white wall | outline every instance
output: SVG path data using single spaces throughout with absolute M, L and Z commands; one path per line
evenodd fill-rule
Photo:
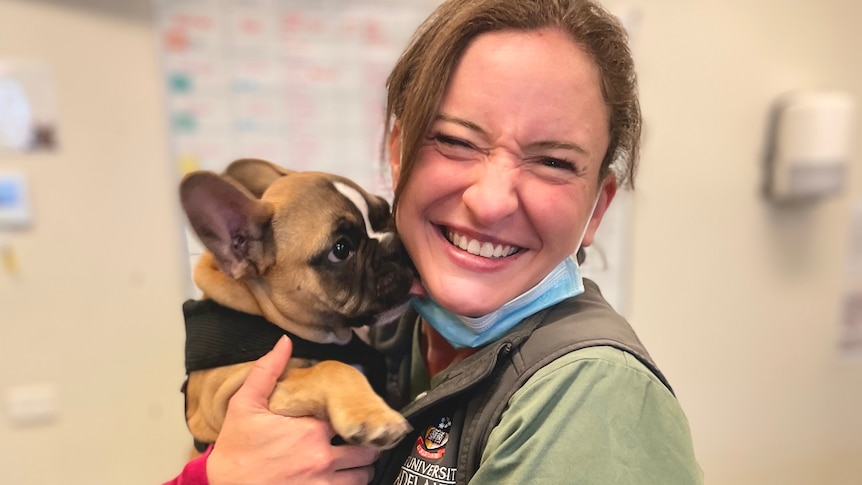
M 829 87 L 851 90 L 862 102 L 862 5 L 854 0 L 752 1 L 635 0 L 625 3 L 642 15 L 635 38 L 646 126 L 642 168 L 634 198 L 630 314 L 634 326 L 675 387 L 692 425 L 697 453 L 710 485 L 859 485 L 862 481 L 862 362 L 842 358 L 837 351 L 839 304 L 845 288 L 843 265 L 849 207 L 862 193 L 858 151 L 845 195 L 808 208 L 778 211 L 759 196 L 760 164 L 768 107 L 774 98 L 790 88 Z M 19 275 L 0 271 L 0 399 L 16 386 L 43 383 L 56 385 L 61 413 L 54 424 L 21 428 L 0 414 L 0 484 L 157 484 L 180 470 L 187 444 L 179 387 L 182 377 L 182 324 L 179 306 L 183 298 L 185 266 L 175 198 L 176 177 L 170 165 L 154 26 L 149 0 L 0 0 L 0 58 L 46 60 L 55 72 L 60 119 L 60 150 L 49 154 L 0 159 L 0 168 L 23 169 L 31 178 L 36 222 L 31 231 L 13 235 L 9 241 L 20 261 Z
M 20 263 L 17 276 L 0 269 L 0 401 L 3 408 L 9 392 L 18 386 L 47 383 L 56 386 L 60 414 L 54 425 L 18 427 L 0 413 L 0 483 L 21 485 L 76 484 L 159 484 L 179 470 L 188 447 L 180 388 L 183 377 L 183 326 L 180 305 L 185 291 L 184 268 L 174 175 L 169 164 L 156 43 L 149 1 L 82 0 L 58 2 L 0 0 L 0 59 L 32 59 L 46 61 L 54 71 L 59 118 L 59 150 L 54 153 L 0 159 L 0 169 L 21 169 L 30 176 L 35 223 L 31 231 L 14 234 L 9 241 Z
M 646 125 L 642 168 L 634 202 L 632 321 L 655 358 L 666 370 L 691 421 L 696 449 L 710 485 L 862 484 L 862 361 L 842 359 L 837 350 L 840 300 L 845 289 L 843 269 L 849 204 L 861 195 L 858 147 L 846 195 L 810 207 L 779 210 L 760 197 L 761 163 L 769 104 L 782 92 L 802 88 L 834 88 L 848 90 L 862 103 L 862 3 L 854 1 L 720 1 L 643 0 L 640 4 L 643 17 L 636 41 Z

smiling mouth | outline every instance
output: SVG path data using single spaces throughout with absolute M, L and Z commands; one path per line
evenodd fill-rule
M 494 244 L 490 242 L 473 239 L 449 229 L 443 228 L 443 232 L 449 242 L 453 245 L 471 254 L 487 258 L 502 258 L 514 255 L 519 252 L 522 248 L 515 246 L 500 244 Z

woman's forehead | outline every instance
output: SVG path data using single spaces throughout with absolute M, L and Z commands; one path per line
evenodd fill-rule
M 435 116 L 436 120 L 455 123 L 492 138 L 506 133 L 518 136 L 526 143 L 567 144 L 579 147 L 583 151 L 605 153 L 608 135 L 608 111 L 602 92 L 598 68 L 587 53 L 562 32 L 551 28 L 538 31 L 502 31 L 483 34 L 468 46 L 451 79 Z

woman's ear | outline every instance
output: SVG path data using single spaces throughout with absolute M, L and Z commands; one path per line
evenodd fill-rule
M 397 186 L 400 174 L 401 164 L 401 142 L 400 125 L 398 121 L 395 121 L 389 134 L 388 144 L 389 154 L 389 159 L 391 178 L 394 191 Z
M 604 215 L 615 195 L 617 190 L 617 183 L 615 175 L 610 172 L 605 178 L 599 191 L 597 203 L 587 227 L 581 247 L 586 247 L 592 244 L 596 232 L 601 222 Z

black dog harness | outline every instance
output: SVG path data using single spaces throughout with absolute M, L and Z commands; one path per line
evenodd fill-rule
M 384 396 L 386 379 L 386 366 L 383 356 L 356 335 L 346 344 L 323 344 L 306 340 L 282 329 L 259 316 L 233 310 L 206 298 L 206 300 L 187 300 L 183 305 L 186 335 L 185 350 L 185 364 L 187 376 L 181 390 L 185 395 L 188 376 L 190 372 L 256 360 L 271 350 L 282 335 L 287 335 L 293 343 L 292 358 L 315 360 L 335 360 L 355 367 L 363 372 L 374 390 L 380 395 Z M 209 444 L 194 441 L 199 451 L 204 451 Z

